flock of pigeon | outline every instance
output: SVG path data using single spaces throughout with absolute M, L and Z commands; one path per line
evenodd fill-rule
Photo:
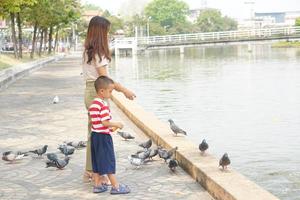
M 45 153 L 47 157 L 46 166 L 46 168 L 50 167 L 54 167 L 58 169 L 62 169 L 66 166 L 68 165 L 70 157 L 69 156 L 73 154 L 75 151 L 75 149 L 81 149 L 87 146 L 85 141 L 77 141 L 67 142 L 65 141 L 64 143 L 59 145 L 57 149 L 64 155 L 64 159 L 60 159 L 57 153 L 46 153 L 49 145 L 45 145 L 41 148 L 33 150 L 30 150 L 26 152 L 16 151 L 18 152 L 11 151 L 7 151 L 2 154 L 2 160 L 6 161 L 10 163 L 14 163 L 24 158 L 29 156 L 29 154 L 36 154 L 40 159 Z
M 139 144 L 138 146 L 142 147 L 143 149 L 144 150 L 139 150 L 134 154 L 128 156 L 130 163 L 138 168 L 142 165 L 148 161 L 152 160 L 155 156 L 159 155 L 159 158 L 164 159 L 171 171 L 175 171 L 176 167 L 178 166 L 178 162 L 174 157 L 175 153 L 178 149 L 178 147 L 173 148 L 168 150 L 161 147 L 162 146 L 157 146 L 157 148 L 155 148 L 151 149 L 152 144 L 152 140 L 150 139 L 147 141 Z M 169 119 L 170 127 L 176 137 L 179 134 L 187 135 L 187 133 L 176 125 L 173 120 Z M 221 158 L 219 162 L 219 167 L 221 166 L 223 170 L 228 168 L 226 167 L 230 164 L 230 160 L 227 153 L 225 153 Z M 201 151 L 201 155 L 204 155 L 209 146 L 206 141 L 205 138 L 199 145 L 199 150 Z M 126 140 L 133 139 L 135 138 L 130 134 L 131 133 L 118 131 L 118 135 L 119 135 Z

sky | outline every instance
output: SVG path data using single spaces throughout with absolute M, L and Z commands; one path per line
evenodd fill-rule
M 191 9 L 201 8 L 201 5 L 206 3 L 207 7 L 220 9 L 223 14 L 232 17 L 236 19 L 242 19 L 249 18 L 251 13 L 251 9 L 250 4 L 246 4 L 245 2 L 254 2 L 253 7 L 254 12 L 270 12 L 293 11 L 300 11 L 300 0 L 183 0 L 188 4 Z M 140 9 L 141 4 L 152 0 L 82 0 L 83 3 L 86 2 L 94 4 L 99 6 L 110 11 L 111 13 L 116 14 L 121 13 L 128 10 L 128 5 L 133 11 L 136 4 L 137 9 Z

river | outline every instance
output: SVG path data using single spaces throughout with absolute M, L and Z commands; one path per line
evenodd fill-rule
M 113 60 L 109 71 L 113 77 L 134 91 L 138 97 L 136 101 L 148 111 L 153 113 L 165 123 L 170 117 L 182 128 L 188 132 L 187 138 L 198 144 L 205 138 L 210 145 L 209 152 L 218 158 L 226 151 L 232 161 L 232 167 L 250 179 L 280 198 L 286 200 L 300 200 L 300 79 L 300 49 L 292 48 L 271 48 L 270 44 L 252 44 L 249 52 L 247 44 L 224 45 L 200 47 L 186 47 L 184 54 L 180 54 L 179 49 L 160 49 L 147 51 L 142 55 L 130 57 L 119 57 Z

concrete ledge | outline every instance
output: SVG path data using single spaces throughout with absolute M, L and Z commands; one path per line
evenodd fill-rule
M 41 59 L 34 61 L 18 65 L 17 66 L 6 69 L 0 71 L 0 91 L 5 88 L 6 88 L 11 84 L 17 80 L 23 77 L 40 68 L 46 64 L 53 61 L 56 61 L 64 57 L 64 55 L 56 55 L 47 58 Z
M 215 199 L 222 200 L 277 200 L 279 199 L 242 175 L 230 168 L 228 173 L 221 171 L 218 167 L 218 160 L 211 155 L 201 156 L 197 145 L 188 140 L 184 137 L 174 137 L 168 125 L 158 120 L 154 114 L 144 111 L 144 109 L 133 101 L 127 100 L 121 93 L 114 92 L 112 99 L 117 106 L 142 130 L 158 145 L 160 145 L 166 148 L 171 148 L 177 146 L 178 150 L 176 154 L 176 158 L 182 168 L 186 171 L 208 191 Z

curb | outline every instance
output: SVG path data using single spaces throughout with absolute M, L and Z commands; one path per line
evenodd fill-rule
M 22 64 L 6 69 L 0 71 L 0 91 L 6 88 L 17 80 L 23 77 L 28 75 L 32 72 L 39 69 L 45 65 L 46 64 L 51 62 L 56 61 L 64 57 L 66 55 L 57 55 L 50 57 L 42 59 L 41 59 L 27 63 Z
M 174 137 L 172 132 L 167 124 L 160 121 L 154 114 L 146 112 L 143 108 L 136 103 L 125 98 L 122 94 L 113 91 L 112 99 L 115 104 L 126 114 L 128 118 L 158 145 L 168 149 L 177 146 L 176 157 L 179 163 L 179 165 L 207 190 L 216 200 L 279 200 L 279 199 L 242 175 L 230 168 L 228 173 L 221 171 L 218 167 L 219 163 L 217 159 L 210 155 L 200 156 L 200 152 L 195 143 L 193 143 L 184 137 Z

